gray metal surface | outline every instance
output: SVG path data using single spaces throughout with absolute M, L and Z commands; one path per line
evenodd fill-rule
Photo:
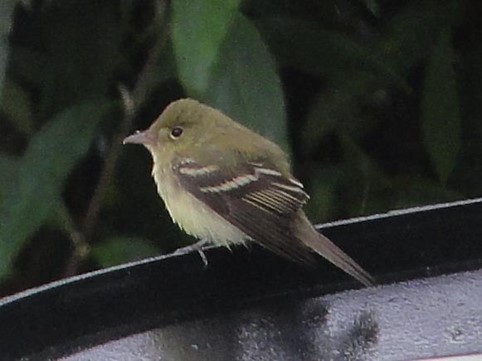
M 377 360 L 394 361 L 467 354 L 482 351 L 482 271 L 476 271 L 424 279 L 367 289 L 348 291 L 322 297 L 293 300 L 281 303 L 265 301 L 263 305 L 206 318 L 202 318 L 153 329 L 87 349 L 63 359 L 70 361 L 105 360 L 163 360 L 260 361 L 283 360 L 287 361 L 342 360 Z

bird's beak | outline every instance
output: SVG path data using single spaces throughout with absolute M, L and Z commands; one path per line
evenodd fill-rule
M 123 144 L 131 143 L 132 144 L 154 145 L 156 144 L 156 139 L 149 130 L 141 131 L 137 131 L 133 134 L 127 137 L 123 140 Z

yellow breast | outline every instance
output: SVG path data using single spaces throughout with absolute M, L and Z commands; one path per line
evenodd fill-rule
M 210 208 L 187 191 L 183 189 L 170 169 L 161 169 L 154 165 L 152 174 L 156 183 L 158 192 L 163 200 L 168 211 L 173 221 L 183 230 L 187 233 L 200 239 L 209 241 L 215 244 L 228 246 L 234 243 L 244 243 L 248 238 L 244 233 L 221 217 Z

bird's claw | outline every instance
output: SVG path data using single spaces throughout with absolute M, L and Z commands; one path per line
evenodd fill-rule
M 207 268 L 208 264 L 208 261 L 206 256 L 202 248 L 207 242 L 203 240 L 201 240 L 194 244 L 187 246 L 179 248 L 175 251 L 172 253 L 175 255 L 182 255 L 187 254 L 193 252 L 197 252 L 200 256 L 205 268 Z

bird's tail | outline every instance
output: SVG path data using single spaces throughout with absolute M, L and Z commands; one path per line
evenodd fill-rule
M 376 283 L 374 278 L 349 256 L 326 237 L 318 232 L 309 221 L 303 213 L 302 216 L 298 218 L 300 223 L 296 228 L 298 231 L 297 238 L 304 244 L 339 268 L 359 281 L 366 286 L 372 286 Z

